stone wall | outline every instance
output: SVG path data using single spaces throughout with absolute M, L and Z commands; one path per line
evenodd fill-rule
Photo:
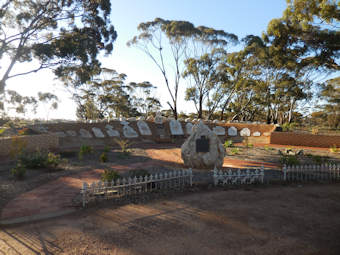
M 21 141 L 22 142 L 26 144 L 25 149 L 28 151 L 33 151 L 37 149 L 46 150 L 55 150 L 59 148 L 59 138 L 53 135 L 48 134 L 44 134 L 42 135 L 18 136 L 14 137 L 16 138 L 9 137 L 1 138 L 0 141 L 0 156 L 9 156 L 12 147 L 13 141 L 14 139 L 18 139 L 20 144 Z
M 340 136 L 336 136 L 318 135 L 308 134 L 289 132 L 273 132 L 270 136 L 270 143 L 272 144 L 289 145 L 301 146 L 314 147 L 321 147 L 328 148 L 335 145 L 336 147 L 340 147 Z

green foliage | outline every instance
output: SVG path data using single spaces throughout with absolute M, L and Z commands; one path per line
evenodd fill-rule
M 231 147 L 233 147 L 233 141 L 231 140 L 226 140 L 224 144 L 225 149 L 226 148 Z
M 26 169 L 24 165 L 19 161 L 14 168 L 12 168 L 10 172 L 13 177 L 18 180 L 24 179 L 24 178 L 26 174 Z
M 112 182 L 114 179 L 114 181 L 122 177 L 114 170 L 109 169 L 105 169 L 101 176 L 102 181 Z
M 238 155 L 240 151 L 239 148 L 232 148 L 230 151 L 231 155 Z
M 338 147 L 336 145 L 332 145 L 334 146 L 331 146 L 329 150 L 331 153 L 335 153 L 340 152 L 340 148 L 336 148 Z
M 0 78 L 0 94 L 4 91 L 6 81 L 10 78 L 48 68 L 53 68 L 57 77 L 63 77 L 65 80 L 73 75 L 77 76 L 79 81 L 83 83 L 90 79 L 89 73 L 101 65 L 97 58 L 101 51 L 110 54 L 113 49 L 113 43 L 117 36 L 117 34 L 110 22 L 111 5 L 110 0 L 95 1 L 89 0 L 77 1 L 73 0 L 67 1 L 49 1 L 27 0 L 23 5 L 22 1 L 13 0 L 0 5 L 0 47 L 0 59 L 2 64 L 2 57 L 9 57 L 8 64 L 3 66 L 3 74 Z M 13 74 L 11 72 L 13 67 L 18 63 L 32 62 L 34 57 L 40 64 L 38 67 Z
M 137 178 L 146 176 L 150 176 L 151 175 L 148 170 L 144 169 L 135 169 L 137 170 L 133 170 L 129 172 L 129 176 L 132 178 L 137 177 Z
M 108 158 L 107 153 L 103 152 L 100 156 L 99 158 L 100 162 L 104 163 L 108 161 Z
M 293 165 L 299 165 L 300 163 L 299 158 L 298 160 L 297 156 L 293 155 L 282 155 L 280 159 L 280 163 L 284 165 L 290 166 Z
M 314 164 L 325 164 L 329 162 L 329 157 L 325 156 L 316 155 L 308 154 L 307 156 L 312 159 Z
M 49 168 L 57 168 L 60 163 L 64 162 L 61 158 L 59 154 L 55 154 L 51 152 L 45 152 L 38 150 L 33 153 L 29 153 L 21 154 L 18 159 L 18 163 L 19 162 L 26 168 L 30 169 Z
M 120 139 L 114 139 L 115 143 L 120 147 L 120 151 L 125 154 L 128 154 L 129 152 L 129 148 L 132 144 L 133 143 L 128 140 Z
M 269 145 L 265 145 L 264 148 L 267 152 L 268 151 L 274 150 L 275 149 L 268 146 Z
M 287 122 L 282 125 L 282 130 L 285 132 L 293 131 L 296 125 L 295 123 L 287 123 Z
M 83 159 L 85 155 L 88 155 L 93 153 L 93 147 L 88 145 L 82 145 L 80 148 L 80 150 L 78 154 L 78 158 L 81 160 Z
M 11 140 L 10 153 L 10 157 L 13 159 L 19 157 L 22 153 L 23 155 L 25 148 L 26 150 L 27 142 L 27 141 L 16 136 L 13 136 Z
M 0 135 L 1 137 L 6 129 L 4 128 L 0 128 Z

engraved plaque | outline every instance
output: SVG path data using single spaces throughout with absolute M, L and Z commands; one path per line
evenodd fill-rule
M 201 138 L 196 140 L 196 152 L 209 152 L 209 138 L 208 140 L 205 136 L 201 136 Z

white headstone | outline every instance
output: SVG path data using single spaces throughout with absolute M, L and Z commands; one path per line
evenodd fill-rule
M 123 128 L 123 133 L 125 137 L 130 138 L 134 138 L 138 137 L 138 135 L 136 131 L 131 127 L 128 125 L 124 125 Z
M 255 137 L 261 136 L 261 133 L 259 131 L 255 131 L 253 134 L 254 138 Z
M 182 135 L 184 134 L 183 131 L 181 124 L 178 120 L 172 119 L 171 119 L 169 123 L 170 129 L 172 135 Z
M 92 138 L 93 137 L 89 131 L 84 129 L 80 129 L 79 132 L 81 137 L 86 138 Z
M 250 130 L 248 128 L 244 128 L 240 131 L 240 135 L 243 136 L 250 136 Z
M 148 136 L 152 135 L 151 131 L 148 125 L 145 121 L 141 120 L 139 120 L 138 122 L 137 120 L 137 125 L 140 133 L 141 135 Z
M 110 125 L 106 125 L 105 127 L 106 129 L 106 134 L 107 132 L 108 136 L 113 137 L 120 137 L 119 131 L 112 129 L 114 128 Z
M 66 137 L 66 136 L 65 132 L 61 131 L 57 132 L 56 132 L 53 134 L 59 137 Z
M 76 131 L 71 130 L 67 130 L 69 131 L 66 131 L 66 134 L 69 136 L 73 136 L 73 137 L 77 136 L 77 135 Z
M 223 135 L 224 137 L 225 133 L 225 128 L 220 126 L 217 126 L 213 128 L 213 132 L 217 135 Z
M 102 132 L 100 128 L 93 127 L 92 130 L 94 134 L 97 138 L 104 138 L 105 136 L 103 132 Z
M 230 126 L 232 127 L 228 128 L 228 136 L 237 136 L 237 130 L 234 126 Z
M 154 122 L 157 124 L 163 124 L 164 119 L 163 118 L 163 117 L 160 112 L 157 112 L 155 117 Z
M 186 123 L 186 134 L 191 135 L 193 130 L 193 126 L 195 126 L 191 123 L 190 122 Z

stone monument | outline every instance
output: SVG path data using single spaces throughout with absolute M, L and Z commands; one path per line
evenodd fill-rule
M 225 149 L 223 145 L 220 141 L 217 135 L 213 132 L 201 121 L 196 125 L 194 127 L 192 133 L 188 138 L 183 144 L 181 148 L 181 155 L 184 162 L 185 166 L 189 167 L 198 168 L 209 168 L 213 169 L 215 167 L 220 168 L 222 167 L 224 158 L 226 153 Z

